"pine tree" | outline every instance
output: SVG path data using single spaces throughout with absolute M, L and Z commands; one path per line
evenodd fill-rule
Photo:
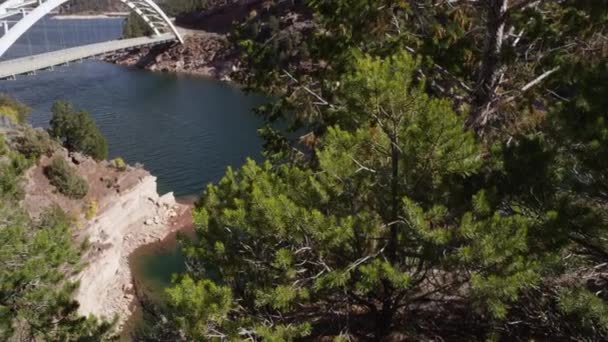
M 466 183 L 481 170 L 481 153 L 472 133 L 463 130 L 464 118 L 454 113 L 449 102 L 428 97 L 424 92 L 424 84 L 413 81 L 417 64 L 408 54 L 400 54 L 383 60 L 365 56 L 358 57 L 356 71 L 346 76 L 343 96 L 348 104 L 344 111 L 358 128 L 351 131 L 331 126 L 317 151 L 318 168 L 313 169 L 290 165 L 257 164 L 251 160 L 239 171 L 230 170 L 218 185 L 207 188 L 195 216 L 200 240 L 186 249 L 192 266 L 189 274 L 171 292 L 178 326 L 193 338 L 208 338 L 218 332 L 231 336 L 247 331 L 258 338 L 278 338 L 290 340 L 311 332 L 319 321 L 332 322 L 331 331 L 337 335 L 341 331 L 363 336 L 372 332 L 377 339 L 386 336 L 397 326 L 403 328 L 403 310 L 472 286 L 470 294 L 482 310 L 504 318 L 507 303 L 516 299 L 519 291 L 537 284 L 539 277 L 538 257 L 529 251 L 527 230 L 534 223 L 521 215 L 504 217 L 490 207 L 483 191 L 473 195 Z M 373 322 L 367 331 L 355 325 L 360 319 Z M 198 316 L 192 308 L 198 305 L 213 308 Z M 193 285 L 201 296 L 183 297 Z M 473 272 L 461 278 L 455 271 L 466 268 Z M 239 304 L 226 309 L 230 296 Z M 351 324 L 339 319 L 340 314 L 349 318 Z M 225 287 L 217 295 L 216 285 Z M 213 305 L 199 298 L 211 298 Z
M 283 29 L 279 34 L 270 34 L 266 31 L 252 32 L 244 30 L 238 38 L 245 49 L 245 65 L 250 67 L 241 78 L 250 86 L 282 95 L 272 111 L 265 112 L 269 117 L 280 115 L 284 117 L 297 116 L 298 131 L 302 126 L 319 134 L 326 125 L 331 125 L 331 109 L 326 102 L 332 103 L 336 83 L 350 64 L 353 49 L 375 56 L 384 57 L 404 50 L 421 57 L 422 63 L 420 73 L 426 75 L 428 91 L 437 95 L 453 98 L 456 111 L 469 115 L 466 123 L 481 135 L 512 135 L 517 130 L 533 128 L 540 123 L 533 108 L 560 100 L 554 95 L 561 78 L 572 63 L 583 60 L 600 60 L 607 57 L 605 37 L 608 24 L 607 1 L 531 1 L 527 0 L 451 1 L 407 1 L 313 0 L 295 2 L 289 10 L 284 10 L 285 4 L 278 4 L 269 11 L 273 14 L 282 13 L 288 24 L 290 11 L 298 13 L 301 22 Z M 311 59 L 289 58 L 278 63 L 271 47 L 275 41 L 284 41 L 297 38 L 296 50 L 304 41 L 311 49 Z M 257 21 L 266 22 L 270 14 L 262 11 L 243 26 Z
M 531 133 L 519 133 L 510 142 L 494 144 L 494 161 L 485 175 L 484 185 L 487 189 L 486 202 L 501 213 L 525 220 L 528 250 L 521 254 L 536 271 L 535 286 L 524 289 L 510 305 L 502 308 L 508 320 L 520 323 L 503 329 L 504 333 L 513 336 L 542 336 L 550 338 L 571 338 L 601 340 L 606 338 L 608 305 L 607 298 L 602 290 L 606 283 L 606 263 L 608 259 L 606 198 L 603 190 L 606 168 L 602 141 L 605 137 L 605 81 L 607 66 L 605 62 L 585 61 L 566 71 L 558 96 L 564 99 L 547 109 L 546 118 L 541 128 Z M 502 293 L 489 283 L 488 293 Z M 493 247 L 484 250 L 496 250 L 505 249 Z
M 149 36 L 153 34 L 152 30 L 146 22 L 140 16 L 135 13 L 131 13 L 125 20 L 123 27 L 123 38 L 135 38 L 145 36 Z
M 50 122 L 49 133 L 52 137 L 58 139 L 68 150 L 72 151 L 81 152 L 98 160 L 102 160 L 107 157 L 108 149 L 107 141 L 97 127 L 94 121 L 88 112 L 75 110 L 72 105 L 64 101 L 56 101 L 52 107 L 52 111 L 53 115 Z
M 172 336 L 203 340 L 221 337 L 261 340 L 295 340 L 308 335 L 380 339 L 396 331 L 425 340 L 431 334 L 454 340 L 491 339 L 605 340 L 608 335 L 607 275 L 606 126 L 605 48 L 606 8 L 601 2 L 489 1 L 445 2 L 409 1 L 312 0 L 304 3 L 302 30 L 286 29 L 280 6 L 268 8 L 241 31 L 241 43 L 252 72 L 243 78 L 251 87 L 272 92 L 276 100 L 259 110 L 270 123 L 262 129 L 268 161 L 260 164 L 250 161 L 240 170 L 229 169 L 220 183 L 207 187 L 195 213 L 198 241 L 187 243 L 188 270 L 170 291 L 169 325 L 177 330 Z M 272 124 L 283 119 L 291 132 L 304 133 L 298 141 Z M 294 50 L 276 55 L 282 43 Z M 294 52 L 305 44 L 307 54 Z
M 20 340 L 28 340 L 32 341 L 40 339 L 47 341 L 86 340 L 103 341 L 111 331 L 112 324 L 100 322 L 93 318 L 80 317 L 76 311 L 79 305 L 71 298 L 78 285 L 68 281 L 66 272 L 81 261 L 78 249 L 73 246 L 70 230 L 71 222 L 65 213 L 57 208 L 52 208 L 43 214 L 40 222 L 32 224 L 21 210 L 3 200 L 0 204 L 0 214 L 3 219 L 0 225 L 0 240 L 2 244 L 0 251 L 0 263 L 2 267 L 0 271 L 0 338 L 9 341 L 20 336 Z

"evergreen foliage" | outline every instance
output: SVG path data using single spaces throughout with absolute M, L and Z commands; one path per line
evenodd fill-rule
M 16 123 L 25 123 L 28 115 L 31 111 L 31 109 L 25 105 L 13 99 L 5 94 L 0 93 L 0 114 L 7 117 Z
M 216 3 L 225 3 L 227 0 L 166 0 L 162 1 L 160 5 L 168 16 L 175 16 L 186 13 L 190 13 L 203 10 L 209 8 L 207 7 Z
M 127 165 L 123 158 L 119 157 L 118 157 L 116 158 L 115 158 L 110 162 L 112 166 L 113 167 L 117 170 L 123 172 L 121 171 L 126 171 L 127 167 Z
M 544 270 L 543 263 L 560 249 L 534 250 L 540 242 L 532 232 L 546 226 L 553 216 L 539 219 L 516 213 L 505 214 L 501 203 L 478 187 L 465 185 L 475 182 L 483 168 L 481 149 L 471 132 L 463 131 L 464 118 L 454 113 L 448 101 L 428 97 L 424 91 L 424 83 L 413 81 L 418 62 L 405 53 L 384 59 L 358 55 L 355 70 L 343 78 L 344 89 L 339 95 L 344 101 L 343 120 L 351 129 L 330 126 L 315 154 L 319 165 L 314 169 L 292 165 L 257 164 L 251 161 L 238 172 L 230 170 L 217 186 L 208 186 L 195 217 L 200 240 L 185 249 L 198 268 L 189 274 L 204 281 L 195 288 L 202 295 L 189 298 L 177 294 L 193 293 L 193 280 L 187 277 L 170 291 L 179 327 L 191 338 L 207 337 L 218 332 L 235 338 L 243 329 L 256 338 L 292 340 L 311 333 L 311 321 L 332 321 L 334 335 L 343 330 L 361 336 L 370 333 L 331 316 L 336 312 L 373 322 L 371 333 L 379 339 L 387 335 L 403 320 L 404 310 L 452 293 L 466 292 L 472 306 L 481 314 L 486 313 L 498 320 L 506 319 L 510 303 L 516 302 L 521 292 L 539 285 Z M 197 298 L 222 298 L 230 293 L 240 305 L 229 308 L 200 302 Z M 210 309 L 202 315 L 196 314 L 195 305 L 204 305 Z M 217 271 L 222 281 L 216 285 L 209 280 Z M 265 325 L 272 316 L 274 325 Z
M 138 15 L 135 13 L 130 13 L 128 17 L 125 20 L 123 27 L 123 38 L 127 39 L 128 38 L 135 38 L 145 36 L 149 36 L 153 34 L 153 32 L 149 25 Z
M 74 109 L 72 105 L 64 101 L 56 101 L 52 107 L 52 117 L 50 122 L 49 133 L 52 137 L 57 139 L 69 150 L 83 153 L 98 160 L 102 160 L 107 157 L 108 149 L 107 141 L 99 130 L 90 114 L 84 111 L 78 111 Z
M 0 153 L 0 199 L 15 201 L 21 200 L 24 194 L 21 185 L 21 174 L 31 166 L 31 161 L 21 154 L 14 151 L 7 145 L 4 135 L 0 135 L 0 150 L 4 153 Z
M 562 77 L 576 62 L 601 60 L 607 57 L 605 38 L 608 18 L 606 1 L 536 1 L 524 0 L 458 1 L 416 1 L 296 0 L 291 7 L 280 1 L 256 13 L 241 28 L 236 38 L 243 48 L 245 67 L 237 78 L 252 88 L 263 89 L 279 96 L 280 100 L 262 112 L 270 118 L 285 117 L 293 125 L 292 130 L 309 129 L 318 136 L 330 122 L 334 94 L 342 73 L 351 67 L 353 49 L 375 56 L 386 57 L 404 50 L 422 58 L 419 73 L 427 77 L 427 91 L 439 96 L 452 98 L 455 109 L 467 115 L 467 125 L 483 136 L 510 134 L 519 129 L 534 129 L 542 120 L 535 108 L 553 103 L 558 97 Z
M 76 171 L 66 162 L 64 158 L 58 156 L 53 158 L 49 166 L 45 167 L 45 173 L 51 184 L 55 186 L 59 192 L 71 198 L 78 199 L 85 197 L 88 192 L 88 184 L 85 179 L 77 175 Z
M 110 324 L 105 323 L 101 324 L 93 318 L 88 319 L 78 316 L 76 312 L 78 305 L 71 297 L 78 285 L 67 281 L 67 270 L 79 263 L 80 253 L 72 244 L 70 231 L 71 221 L 59 208 L 51 208 L 42 215 L 40 222 L 34 224 L 18 209 L 3 201 L 0 210 L 3 220 L 0 226 L 0 241 L 4 241 L 0 250 L 0 262 L 2 266 L 0 271 L 0 338 L 10 341 L 13 337 L 27 336 L 26 340 L 62 341 L 71 340 L 80 340 L 101 341 L 111 328 Z
M 57 144 L 54 140 L 50 138 L 49 134 L 45 130 L 34 129 L 26 126 L 20 136 L 15 139 L 18 151 L 26 157 L 32 160 L 38 160 L 42 155 L 51 156 L 53 151 L 55 151 Z
M 0 134 L 0 156 L 5 156 L 8 152 L 9 151 L 8 147 L 6 143 L 4 134 Z
M 18 205 L 23 193 L 21 186 L 21 178 L 23 173 L 33 162 L 4 144 L 4 136 L 0 142 L 5 147 L 0 160 L 0 341 L 103 341 L 110 340 L 113 324 L 79 316 L 77 312 L 78 304 L 72 298 L 78 284 L 69 281 L 70 275 L 78 271 L 83 250 L 74 246 L 71 229 L 74 223 L 67 214 L 57 207 L 48 208 L 38 219 L 32 220 Z
M 241 26 L 238 37 L 247 65 L 240 77 L 250 88 L 272 92 L 275 100 L 258 110 L 268 122 L 260 131 L 265 140 L 266 163 L 249 162 L 238 170 L 229 169 L 220 183 L 208 186 L 194 212 L 198 239 L 186 243 L 188 270 L 169 291 L 168 318 L 151 333 L 186 340 L 241 339 L 264 340 L 293 340 L 331 336 L 337 339 L 380 340 L 398 332 L 423 341 L 439 336 L 447 340 L 607 340 L 608 219 L 606 128 L 607 71 L 605 34 L 608 12 L 605 2 L 482 1 L 452 2 L 405 1 L 311 0 L 272 4 Z

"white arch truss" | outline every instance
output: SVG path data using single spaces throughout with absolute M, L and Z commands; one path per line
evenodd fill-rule
M 0 57 L 26 32 L 37 22 L 42 18 L 69 0 L 7 0 L 0 4 Z M 176 28 L 171 21 L 158 5 L 151 0 L 119 0 L 125 4 L 135 13 L 142 18 L 156 35 L 171 33 L 181 43 L 183 43 L 183 39 Z M 16 16 L 19 20 L 8 20 Z

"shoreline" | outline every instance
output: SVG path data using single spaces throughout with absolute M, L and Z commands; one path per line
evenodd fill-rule
M 220 78 L 214 75 L 200 71 L 180 70 L 153 70 L 145 68 L 140 68 L 136 66 L 117 63 L 105 60 L 102 58 L 97 58 L 94 60 L 101 62 L 123 67 L 124 68 L 131 71 L 147 72 L 148 73 L 169 75 L 177 77 L 180 77 L 204 80 L 221 82 L 239 89 L 243 89 L 243 85 L 235 81 L 231 78 L 227 77 Z
M 169 223 L 174 227 L 164 238 L 145 244 L 141 245 L 131 252 L 127 258 L 132 280 L 133 288 L 131 292 L 133 296 L 133 301 L 130 306 L 130 314 L 124 322 L 124 324 L 121 328 L 120 335 L 126 336 L 140 328 L 144 322 L 144 309 L 142 306 L 142 300 L 150 301 L 155 304 L 162 300 L 162 292 L 165 287 L 161 288 L 152 284 L 150 279 L 146 277 L 144 266 L 142 263 L 142 259 L 169 253 L 174 252 L 179 248 L 178 236 L 183 235 L 190 237 L 195 237 L 195 226 L 193 221 L 192 212 L 199 196 L 191 195 L 178 198 L 175 199 L 177 203 L 188 208 L 184 214 L 177 217 Z
M 194 34 L 185 33 L 185 41 L 184 45 L 168 44 L 156 46 L 152 48 L 146 47 L 137 48 L 127 51 L 120 51 L 103 56 L 98 59 L 108 63 L 130 67 L 141 70 L 203 77 L 238 85 L 231 77 L 232 73 L 240 69 L 240 61 L 236 52 L 226 36 L 201 31 Z

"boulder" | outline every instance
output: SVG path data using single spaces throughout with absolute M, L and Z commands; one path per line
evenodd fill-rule
M 79 165 L 83 163 L 87 160 L 87 157 L 84 155 L 78 152 L 71 152 L 69 155 L 71 159 L 74 164 Z

